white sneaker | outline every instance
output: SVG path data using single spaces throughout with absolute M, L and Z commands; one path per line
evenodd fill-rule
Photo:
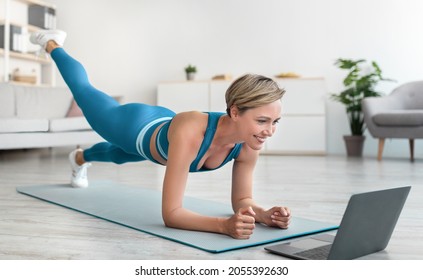
M 80 151 L 82 151 L 82 149 L 76 149 L 69 154 L 69 159 L 71 166 L 72 172 L 71 179 L 71 183 L 72 187 L 77 188 L 85 188 L 89 186 L 87 175 L 87 170 L 91 165 L 91 163 L 85 163 L 82 165 L 78 165 L 76 162 L 76 153 Z
M 65 40 L 67 35 L 66 32 L 59 30 L 41 30 L 35 32 L 31 34 L 30 38 L 30 42 L 34 44 L 39 45 L 44 49 L 46 49 L 47 43 L 47 42 L 51 40 L 55 41 L 58 45 L 63 46 Z

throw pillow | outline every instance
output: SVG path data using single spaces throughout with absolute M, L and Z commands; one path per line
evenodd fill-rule
M 83 113 L 75 101 L 76 100 L 72 100 L 71 105 L 67 113 L 66 117 L 79 117 L 83 116 Z

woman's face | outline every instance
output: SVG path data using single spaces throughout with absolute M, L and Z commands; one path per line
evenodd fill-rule
M 267 138 L 272 136 L 275 131 L 277 124 L 281 117 L 281 102 L 282 101 L 278 100 L 274 102 L 260 107 L 247 110 L 241 114 L 237 116 L 237 120 L 241 134 L 241 136 L 245 143 L 254 150 L 258 150 L 262 149 L 265 142 Z

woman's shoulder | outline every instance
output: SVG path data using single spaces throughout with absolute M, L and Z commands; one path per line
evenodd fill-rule
M 182 112 L 177 114 L 173 119 L 172 123 L 174 123 L 179 126 L 194 126 L 192 125 L 198 126 L 202 126 L 204 123 L 207 127 L 208 115 L 209 114 L 196 111 L 188 111 L 186 112 Z
M 200 119 L 206 117 L 207 117 L 208 114 L 204 112 L 196 111 L 184 111 L 186 112 L 181 112 L 177 114 L 176 114 L 175 118 L 183 118 L 196 119 Z
M 195 138 L 203 136 L 206 129 L 207 129 L 208 115 L 205 113 L 195 111 L 186 112 L 178 113 L 173 119 L 169 129 L 169 136 L 178 135 L 185 137 L 188 141 L 189 138 L 195 137 Z

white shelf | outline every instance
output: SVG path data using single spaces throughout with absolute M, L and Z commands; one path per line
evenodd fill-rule
M 34 4 L 47 7 L 56 9 L 56 6 L 52 4 L 44 2 L 45 1 L 31 0 L 15 0 L 13 1 L 19 2 L 30 5 L 30 4 Z
M 0 50 L 0 81 L 9 82 L 12 73 L 17 69 L 24 75 L 33 75 L 37 77 L 35 85 L 46 85 L 55 86 L 55 73 L 53 68 L 51 59 L 44 54 L 40 55 L 36 53 L 36 47 L 29 43 L 29 33 L 43 29 L 28 23 L 29 17 L 28 6 L 34 4 L 42 6 L 51 9 L 56 9 L 55 5 L 39 0 L 0 0 L 0 25 L 4 25 L 4 44 Z M 13 33 L 19 35 L 13 35 L 13 48 L 8 44 L 12 44 L 10 39 L 11 33 L 11 26 L 21 28 Z M 55 18 L 48 16 L 46 22 L 46 16 L 42 20 L 40 15 L 40 22 L 54 23 L 54 21 L 48 21 Z M 44 12 L 41 8 L 41 16 L 48 11 Z M 47 12 L 50 14 L 50 10 Z
M 43 65 L 47 65 L 51 64 L 51 59 L 47 57 L 41 57 L 34 54 L 27 53 L 23 53 L 11 51 L 9 51 L 9 56 L 12 58 L 24 60 L 31 61 L 43 64 Z M 4 49 L 0 48 L 0 55 L 4 55 L 5 51 Z
M 37 26 L 15 22 L 11 21 L 13 22 L 9 22 L 9 25 L 17 26 L 23 28 L 24 28 L 29 32 L 34 32 L 40 30 L 42 30 L 43 29 Z M 0 25 L 4 25 L 6 24 L 5 20 L 0 20 Z

